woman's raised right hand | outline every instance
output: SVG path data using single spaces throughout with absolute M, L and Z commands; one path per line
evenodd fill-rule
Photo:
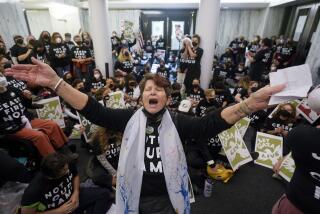
M 59 80 L 60 79 L 56 73 L 49 65 L 38 60 L 33 57 L 31 59 L 33 64 L 23 64 L 13 65 L 11 68 L 5 69 L 5 75 L 14 77 L 16 79 L 25 81 L 29 83 L 46 87 L 53 89 Z

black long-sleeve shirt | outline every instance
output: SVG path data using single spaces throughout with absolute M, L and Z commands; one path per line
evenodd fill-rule
M 156 130 L 157 124 L 154 128 L 147 127 L 151 125 L 147 123 L 146 134 L 145 169 L 143 176 L 143 181 L 141 189 L 141 197 L 150 196 L 158 196 L 167 194 L 160 153 L 156 153 L 159 149 L 158 141 L 157 141 L 159 134 Z M 201 118 L 197 118 L 178 113 L 171 113 L 172 119 L 176 127 L 181 140 L 183 143 L 187 139 L 200 139 L 213 137 L 222 131 L 232 127 L 225 120 L 221 118 L 221 110 L 207 114 L 209 115 Z M 134 113 L 134 110 L 130 109 L 115 109 L 105 108 L 92 98 L 90 97 L 85 107 L 79 112 L 93 123 L 111 130 L 122 132 L 124 132 L 126 126 L 131 117 Z M 150 130 L 153 130 L 151 134 Z
M 320 135 L 320 129 L 309 125 L 300 125 L 294 128 L 289 132 L 287 140 L 288 145 L 292 152 L 292 156 L 295 162 L 296 168 L 293 176 L 287 189 L 286 193 L 289 200 L 298 208 L 304 213 L 308 214 L 319 213 L 320 207 L 320 145 L 319 141 Z

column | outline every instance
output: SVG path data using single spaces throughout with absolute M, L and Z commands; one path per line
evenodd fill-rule
M 113 71 L 112 54 L 110 38 L 110 33 L 108 18 L 108 1 L 104 0 L 88 0 L 89 11 L 89 15 L 90 31 L 92 37 L 94 49 L 95 57 L 96 67 L 101 70 L 102 74 L 106 76 L 105 63 L 109 63 L 109 76 L 113 76 Z
M 196 33 L 200 35 L 201 39 L 200 47 L 204 50 L 203 56 L 201 62 L 201 76 L 200 78 L 202 88 L 207 88 L 212 77 L 212 67 L 214 55 L 216 37 L 217 33 L 216 33 L 219 26 L 220 1 L 221 0 L 201 0 L 197 16 L 196 27 Z

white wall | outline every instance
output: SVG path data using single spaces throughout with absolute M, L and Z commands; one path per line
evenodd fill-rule
M 44 9 L 42 10 L 26 10 L 27 17 L 31 33 L 33 35 L 38 39 L 41 33 L 41 32 L 45 30 L 45 31 L 52 32 L 53 30 L 51 22 L 51 17 L 49 11 L 50 10 Z
M 261 33 L 263 16 L 265 12 L 261 9 L 228 9 L 226 10 L 221 10 L 220 14 L 219 27 L 217 39 L 218 47 L 217 52 L 219 54 L 223 53 L 225 49 L 234 38 L 238 36 L 244 36 L 248 40 L 252 40 L 254 36 Z
M 23 36 L 27 36 L 28 34 L 27 27 L 24 16 L 23 11 L 19 3 L 0 3 L 0 33 L 5 41 L 6 42 L 6 46 L 9 48 L 14 44 L 13 40 L 13 36 L 18 34 Z
M 51 16 L 52 29 L 53 31 L 61 33 L 62 35 L 67 32 L 72 34 L 73 35 L 78 34 L 81 27 L 80 23 L 79 8 L 72 6 L 62 5 L 58 4 L 49 8 L 50 18 Z

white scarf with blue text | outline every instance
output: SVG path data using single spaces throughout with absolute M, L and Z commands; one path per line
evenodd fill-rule
M 141 108 L 135 112 L 135 113 L 129 121 L 126 127 L 123 137 L 118 166 L 117 175 L 116 208 L 117 214 L 127 214 L 131 213 L 135 214 L 139 214 L 139 203 L 142 181 L 144 166 L 145 149 L 146 127 L 147 119 Z M 190 206 L 188 190 L 188 176 L 186 160 L 181 141 L 176 128 L 172 120 L 170 113 L 166 110 L 163 115 L 161 123 L 158 129 L 159 133 L 159 138 L 160 152 L 167 189 L 171 203 L 176 213 L 181 214 L 190 214 Z

